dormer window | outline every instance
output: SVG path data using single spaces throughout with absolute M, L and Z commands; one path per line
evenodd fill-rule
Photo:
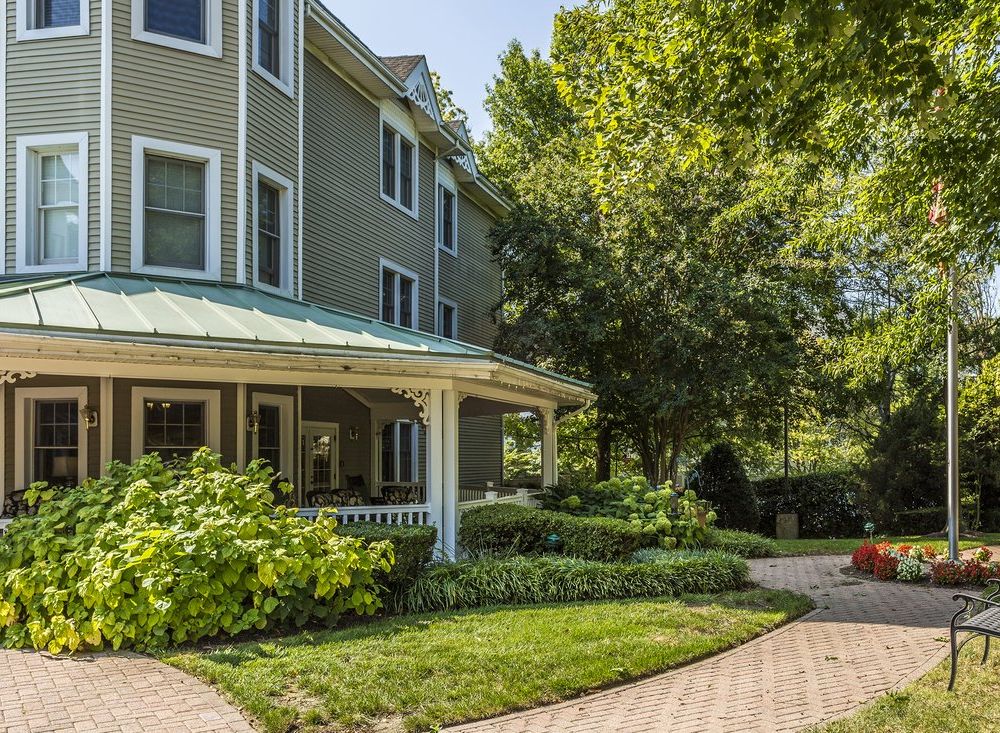
M 217 57 L 222 57 L 221 38 L 222 0 L 132 0 L 132 38 L 194 53 Z
M 63 37 L 89 34 L 89 0 L 18 0 L 16 9 L 17 17 L 17 41 L 46 38 Z
M 381 197 L 412 216 L 417 217 L 417 166 L 416 141 L 390 124 L 386 123 L 382 127 L 381 152 Z

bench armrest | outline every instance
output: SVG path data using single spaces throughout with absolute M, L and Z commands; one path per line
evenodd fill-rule
M 985 583 L 988 591 L 984 597 L 987 600 L 995 600 L 999 594 L 1000 596 L 1000 578 L 991 578 Z M 989 589 L 991 585 L 996 587 Z
M 956 601 L 962 600 L 968 603 L 982 603 L 998 607 L 1000 607 L 1000 602 L 986 597 L 981 597 L 963 593 L 958 593 L 953 595 L 953 600 Z

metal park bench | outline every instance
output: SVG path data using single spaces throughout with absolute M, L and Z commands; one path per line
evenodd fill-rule
M 982 597 L 962 593 L 954 594 L 953 599 L 964 601 L 965 606 L 953 616 L 950 627 L 951 653 L 951 675 L 948 690 L 952 691 L 955 685 L 959 653 L 967 642 L 979 636 L 985 637 L 985 649 L 981 664 L 985 664 L 989 656 L 991 638 L 1000 638 L 1000 579 L 987 580 L 987 587 L 991 585 L 997 586 Z M 959 632 L 968 632 L 968 636 L 958 644 L 958 636 Z

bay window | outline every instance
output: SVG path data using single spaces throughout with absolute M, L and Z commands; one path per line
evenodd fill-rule
M 386 123 L 382 124 L 381 152 L 381 195 L 383 199 L 416 218 L 417 214 L 417 150 L 415 138 L 402 134 L 395 126 Z
M 292 15 L 294 4 L 293 0 L 253 0 L 254 26 L 253 67 L 256 72 L 290 96 L 293 92 L 292 72 L 293 60 L 293 29 L 294 19 Z
M 253 218 L 254 285 L 290 296 L 292 292 L 292 210 L 293 182 L 289 179 L 255 161 L 252 166 L 253 176 Z
M 18 41 L 82 35 L 89 35 L 90 0 L 17 0 L 16 15 L 16 37 Z
M 132 38 L 189 52 L 218 57 L 222 56 L 221 40 L 222 0 L 132 0 Z
M 380 299 L 381 319 L 386 322 L 414 329 L 418 328 L 417 306 L 418 302 L 418 278 L 415 273 L 392 263 L 383 260 L 381 267 Z

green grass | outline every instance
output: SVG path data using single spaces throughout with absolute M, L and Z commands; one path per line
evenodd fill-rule
M 849 555 L 863 542 L 865 538 L 848 538 L 844 539 L 820 539 L 776 540 L 779 551 L 785 555 L 801 556 L 808 555 Z M 947 541 L 943 539 L 929 540 L 921 536 L 896 536 L 892 537 L 876 537 L 876 543 L 887 540 L 895 544 L 901 543 L 925 545 L 931 544 L 941 553 L 947 552 Z M 960 541 L 961 550 L 977 548 L 982 545 L 1000 545 L 1000 533 L 991 533 L 976 539 L 965 539 Z
M 984 642 L 977 640 L 969 644 L 961 655 L 956 690 L 952 693 L 946 692 L 951 662 L 944 662 L 921 679 L 899 692 L 887 695 L 852 716 L 819 729 L 825 733 L 978 733 L 996 729 L 1000 718 L 1000 696 L 997 682 L 1000 677 L 1000 655 L 992 656 L 986 666 L 979 667 Z
M 398 617 L 340 629 L 248 643 L 163 654 L 162 660 L 217 685 L 230 699 L 255 718 L 265 731 L 316 731 L 427 730 L 436 726 L 483 718 L 564 699 L 592 689 L 658 672 L 717 652 L 743 642 L 806 612 L 812 605 L 806 597 L 783 591 L 756 590 L 709 596 L 684 596 L 678 599 L 610 601 L 499 608 Z

